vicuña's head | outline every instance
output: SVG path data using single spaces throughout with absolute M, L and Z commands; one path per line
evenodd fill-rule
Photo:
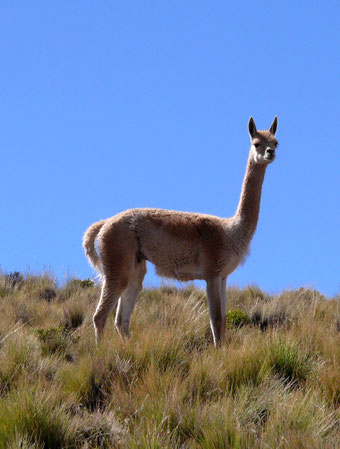
M 255 123 L 253 117 L 250 117 L 248 125 L 251 143 L 251 149 L 254 162 L 261 164 L 268 164 L 274 161 L 275 157 L 275 150 L 278 145 L 278 142 L 275 136 L 277 130 L 278 120 L 276 115 L 268 131 L 257 131 Z

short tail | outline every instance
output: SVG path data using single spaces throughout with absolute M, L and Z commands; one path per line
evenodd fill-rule
M 83 246 L 85 250 L 85 254 L 94 268 L 101 272 L 102 270 L 101 261 L 95 247 L 95 242 L 97 235 L 104 224 L 106 220 L 101 221 L 97 222 L 90 226 L 86 231 L 83 237 Z

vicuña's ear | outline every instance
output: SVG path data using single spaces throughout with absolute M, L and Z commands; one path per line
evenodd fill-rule
M 253 117 L 250 117 L 248 124 L 248 130 L 251 138 L 253 138 L 257 131 L 255 123 Z
M 278 119 L 276 115 L 269 129 L 269 132 L 274 135 L 276 134 L 278 123 Z

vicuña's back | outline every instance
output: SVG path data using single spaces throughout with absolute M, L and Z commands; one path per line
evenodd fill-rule
M 226 278 L 246 256 L 250 241 L 256 229 L 259 213 L 262 185 L 267 165 L 274 160 L 277 143 L 275 136 L 277 125 L 277 116 L 268 131 L 258 131 L 251 117 L 248 127 L 251 140 L 251 147 L 239 204 L 235 215 L 231 218 L 221 218 L 209 215 L 158 209 L 131 209 L 92 225 L 85 233 L 83 243 L 86 254 L 93 265 L 102 272 L 104 278 L 101 296 L 94 317 L 94 324 L 97 338 L 102 336 L 107 316 L 118 301 L 115 324 L 120 334 L 128 336 L 130 318 L 146 272 L 146 259 L 154 264 L 159 275 L 185 281 L 199 279 L 206 279 L 210 318 L 215 346 L 219 344 L 225 333 L 226 295 Z M 99 256 L 95 249 L 95 239 L 98 243 Z

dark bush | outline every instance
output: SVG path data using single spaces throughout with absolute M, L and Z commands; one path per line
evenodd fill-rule
M 42 289 L 39 293 L 39 298 L 45 300 L 49 302 L 53 301 L 56 297 L 57 295 L 56 291 L 52 288 L 47 287 L 47 288 Z
M 65 328 L 70 330 L 74 330 L 81 326 L 83 322 L 84 318 L 84 315 L 82 310 L 78 309 L 65 309 L 64 312 L 64 316 Z
M 19 272 L 16 271 L 16 272 L 9 273 L 5 275 L 5 282 L 7 286 L 13 288 L 13 287 L 22 285 L 24 281 L 24 279 L 23 275 Z
M 261 331 L 266 331 L 270 327 L 279 327 L 284 325 L 288 323 L 289 319 L 288 315 L 282 310 L 280 311 L 276 311 L 269 313 L 264 313 L 260 310 L 254 310 L 251 314 L 251 321 L 254 325 L 260 327 Z

